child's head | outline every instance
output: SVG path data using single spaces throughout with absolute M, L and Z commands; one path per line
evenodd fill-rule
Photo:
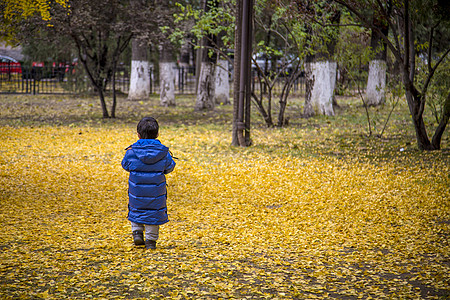
M 154 139 L 158 138 L 159 126 L 156 120 L 152 117 L 145 117 L 138 123 L 137 128 L 137 132 L 139 136 L 139 138 L 144 139 Z

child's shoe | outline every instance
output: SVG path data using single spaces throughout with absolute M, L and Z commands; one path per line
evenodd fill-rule
M 132 232 L 133 237 L 135 246 L 136 245 L 144 245 L 144 242 L 143 231 L 139 230 L 136 230 Z
M 156 241 L 150 240 L 146 240 L 145 243 L 146 248 L 149 249 L 153 250 L 156 249 Z

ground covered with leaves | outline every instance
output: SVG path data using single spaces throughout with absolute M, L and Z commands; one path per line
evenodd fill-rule
M 336 117 L 300 118 L 300 106 L 291 106 L 291 123 L 282 129 L 265 129 L 256 113 L 252 130 L 253 146 L 248 148 L 231 147 L 231 107 L 220 106 L 213 112 L 193 113 L 193 101 L 190 97 L 175 108 L 159 108 L 156 98 L 146 102 L 131 102 L 121 99 L 116 120 L 101 120 L 96 98 L 75 98 L 67 96 L 0 96 L 0 223 L 0 299 L 281 299 L 448 299 L 450 295 L 450 253 L 449 248 L 450 206 L 449 133 L 445 132 L 442 151 L 422 152 L 417 150 L 405 102 L 395 110 L 383 138 L 367 138 L 363 109 L 355 99 L 341 99 L 341 108 Z M 136 140 L 135 125 L 144 114 L 157 117 L 161 125 L 160 140 L 170 148 L 178 159 L 175 171 L 168 176 L 168 205 L 170 222 L 162 226 L 157 251 L 133 246 L 127 214 L 127 173 L 119 166 L 126 147 Z M 372 110 L 379 119 L 388 114 L 390 107 Z

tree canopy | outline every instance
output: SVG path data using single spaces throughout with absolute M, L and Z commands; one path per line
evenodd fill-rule
M 290 83 L 301 73 L 304 67 L 303 63 L 315 55 L 319 60 L 333 52 L 337 36 L 340 40 L 338 61 L 340 78 L 345 78 L 347 70 L 367 68 L 366 58 L 372 55 L 353 33 L 351 37 L 345 31 L 336 29 L 341 26 L 350 27 L 363 27 L 378 33 L 388 49 L 387 57 L 389 61 L 388 71 L 392 74 L 399 71 L 415 129 L 418 147 L 424 150 L 440 149 L 440 141 L 449 119 L 450 95 L 445 87 L 450 46 L 449 3 L 440 0 L 390 1 L 363 0 L 293 1 L 258 0 L 255 6 L 255 15 L 253 67 L 261 83 L 261 94 L 253 93 L 253 101 L 268 125 L 272 127 L 272 96 L 265 94 L 273 83 L 283 81 L 285 88 L 279 98 L 279 108 L 278 127 L 286 124 L 283 114 L 288 99 Z M 100 10 L 88 1 L 43 1 L 2 1 L 0 14 L 2 39 L 12 43 L 25 39 L 24 35 L 54 38 L 56 43 L 64 44 L 77 51 L 78 58 L 87 68 L 87 73 L 96 90 L 104 90 L 106 84 L 115 82 L 112 78 L 118 58 L 133 35 L 148 43 L 158 44 L 170 34 L 173 42 L 189 40 L 198 47 L 201 38 L 215 36 L 222 42 L 209 44 L 210 56 L 217 52 L 224 57 L 232 58 L 235 23 L 235 8 L 232 1 L 223 1 L 213 9 L 205 11 L 197 1 L 170 2 L 170 7 L 159 1 L 135 1 L 143 9 L 132 9 L 128 1 L 102 0 L 95 5 L 103 6 Z M 433 110 L 438 125 L 431 136 L 422 116 L 424 111 L 429 108 Z M 104 104 L 103 116 L 110 116 Z M 360 31 L 361 36 L 367 35 L 367 31 Z M 114 116 L 114 102 L 111 109 Z M 355 48 L 359 54 L 353 55 Z M 285 67 L 275 70 L 280 65 Z M 180 11 L 174 14 L 176 8 Z
M 0 6 L 1 16 L 0 29 L 1 35 L 3 39 L 10 43 L 17 43 L 17 36 L 19 28 L 17 27 L 21 21 L 25 20 L 30 17 L 38 14 L 42 20 L 49 21 L 52 17 L 50 10 L 51 8 L 51 2 L 47 0 L 0 0 Z M 69 0 L 54 0 L 54 3 L 67 9 L 70 7 Z
M 450 6 L 444 2 L 435 0 L 417 1 L 382 2 L 378 1 L 352 1 L 336 0 L 334 1 L 350 11 L 357 19 L 359 25 L 376 30 L 380 35 L 399 64 L 406 97 L 415 130 L 418 147 L 422 150 L 431 150 L 440 149 L 441 138 L 450 117 L 450 91 L 445 100 L 440 121 L 430 141 L 423 119 L 423 113 L 426 106 L 428 89 L 435 73 L 450 52 L 450 43 L 439 40 L 437 45 L 433 46 L 438 32 L 444 34 L 448 31 L 450 23 Z M 380 26 L 376 26 L 376 22 L 373 22 L 374 10 L 376 15 L 381 15 L 383 21 L 388 23 L 392 31 L 392 37 L 385 34 Z M 424 79 L 421 83 L 417 81 L 419 70 L 417 66 L 419 60 L 426 60 L 426 69 Z M 427 36 L 427 40 L 425 42 L 423 36 Z M 422 44 L 420 38 L 422 36 Z

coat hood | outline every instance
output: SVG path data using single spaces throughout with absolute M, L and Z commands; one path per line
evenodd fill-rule
M 135 153 L 139 160 L 146 164 L 153 164 L 157 162 L 166 157 L 168 152 L 169 148 L 161 144 L 160 140 L 154 139 L 140 139 L 131 146 L 132 150 Z

